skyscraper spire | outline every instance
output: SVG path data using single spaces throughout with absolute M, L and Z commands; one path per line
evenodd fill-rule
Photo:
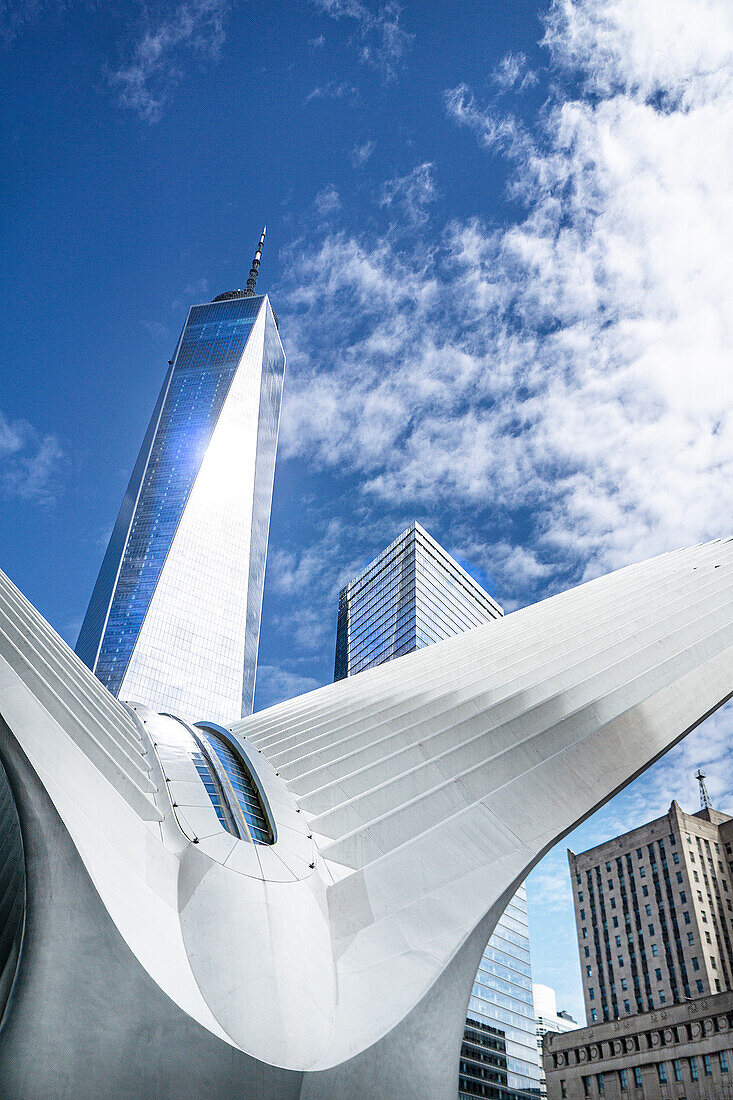
M 255 296 L 255 290 L 266 232 L 266 226 L 263 228 L 259 243 L 254 257 L 244 293 L 245 297 Z
M 713 809 L 713 805 L 705 785 L 705 780 L 706 776 L 699 768 L 695 777 L 698 781 L 700 786 L 700 795 L 701 809 Z

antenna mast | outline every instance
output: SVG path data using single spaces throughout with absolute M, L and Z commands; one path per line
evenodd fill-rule
M 266 225 L 262 232 L 249 275 L 243 296 L 250 297 L 255 295 L 255 290 L 266 232 Z
M 705 783 L 706 775 L 699 769 L 695 776 L 699 783 L 700 789 L 700 795 L 701 809 L 713 809 L 712 802 L 706 788 Z

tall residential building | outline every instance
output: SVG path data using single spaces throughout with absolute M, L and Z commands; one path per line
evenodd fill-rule
M 544 1098 L 547 1094 L 547 1083 L 542 1061 L 544 1036 L 549 1033 L 558 1034 L 578 1029 L 580 1025 L 564 1010 L 557 1011 L 556 995 L 555 990 L 543 984 L 534 983 L 532 987 L 537 1039 L 538 1053 L 540 1060 L 540 1096 Z
M 733 989 L 733 818 L 711 807 L 703 786 L 703 808 L 694 814 L 685 813 L 674 800 L 666 815 L 578 855 L 569 851 L 582 977 L 588 1023 L 611 1021 Z
M 117 518 L 77 642 L 76 652 L 114 696 L 192 717 L 229 721 L 252 712 L 266 554 L 285 359 L 276 318 L 267 296 L 254 294 L 264 237 L 263 232 L 245 290 L 222 293 L 210 303 L 191 307 L 157 402 Z
M 414 523 L 340 591 L 334 679 L 338 680 L 502 617 L 502 608 L 418 523 Z M 521 887 L 502 915 L 485 949 L 471 996 L 460 1069 L 459 1090 L 460 1097 L 484 1097 L 493 1100 L 521 1100 L 539 1095 L 539 1067 L 532 999 L 529 936 L 525 889 Z

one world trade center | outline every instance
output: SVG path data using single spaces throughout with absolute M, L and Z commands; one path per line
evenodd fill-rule
M 245 290 L 222 293 L 211 302 L 191 307 L 158 399 L 115 524 L 76 645 L 77 654 L 115 696 L 186 716 L 229 721 L 252 712 L 268 534 L 285 361 L 276 316 L 267 297 L 254 292 L 264 240 L 263 231 Z

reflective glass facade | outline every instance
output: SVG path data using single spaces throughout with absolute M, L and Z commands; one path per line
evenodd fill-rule
M 113 694 L 188 716 L 203 714 L 215 720 L 230 720 L 252 711 L 265 559 L 285 358 L 267 296 L 233 298 L 191 308 L 131 478 L 77 643 L 77 652 Z
M 339 601 L 334 680 L 337 680 L 501 617 L 503 610 L 421 526 L 415 522 L 340 592 Z M 472 993 L 460 1069 L 459 1090 L 460 1097 L 486 1097 L 495 1100 L 520 1100 L 539 1096 L 540 1079 L 532 996 L 526 897 L 523 886 L 506 908 L 485 950 Z
M 340 592 L 339 601 L 334 680 L 338 680 L 403 654 L 452 636 L 501 616 L 501 608 L 418 523 L 414 523 Z

